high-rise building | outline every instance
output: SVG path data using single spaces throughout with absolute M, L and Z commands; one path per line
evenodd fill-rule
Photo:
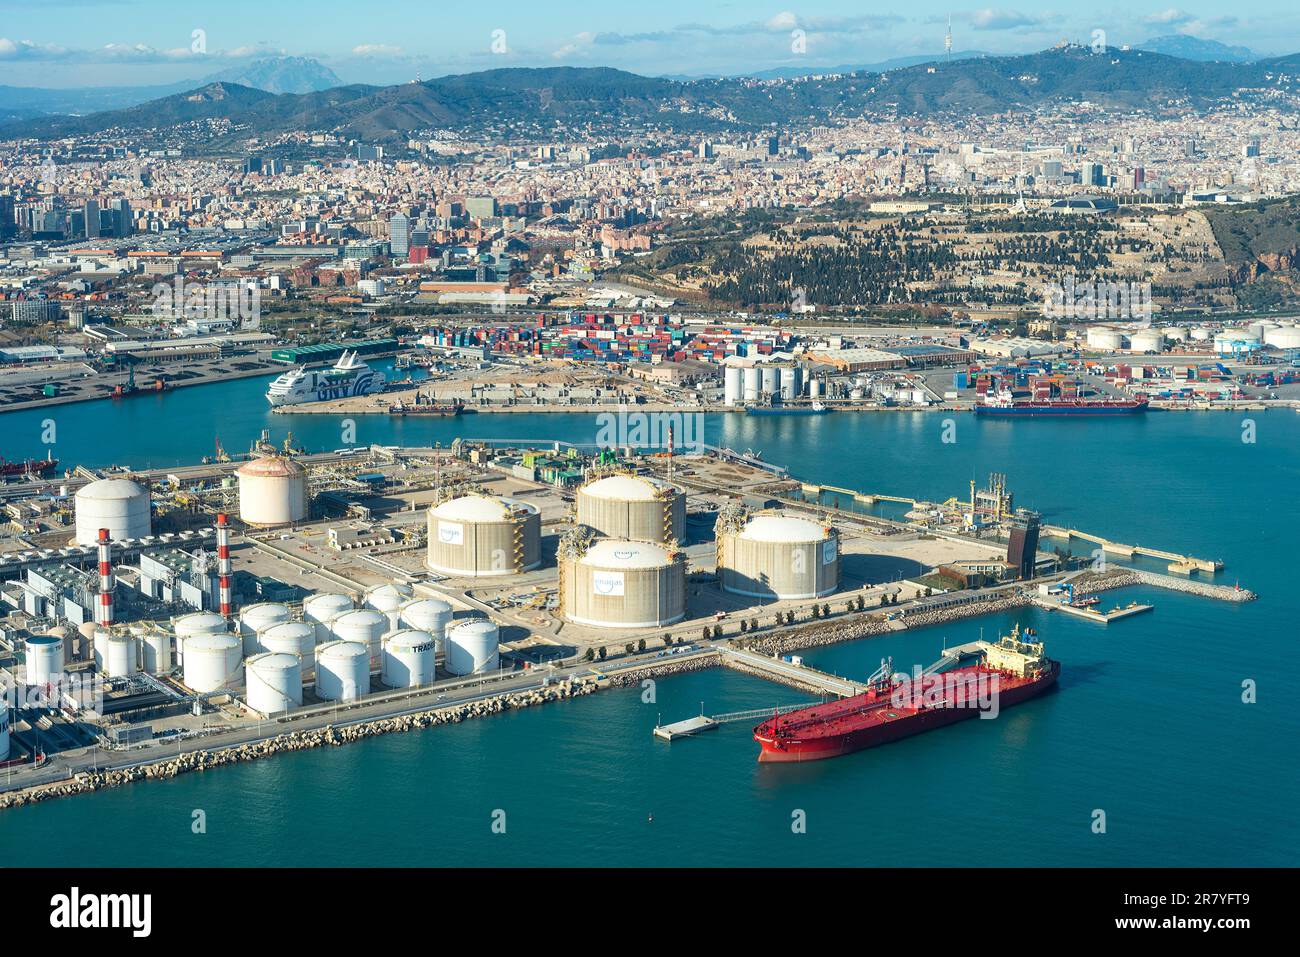
M 393 256 L 398 257 L 404 257 L 408 254 L 410 242 L 410 220 L 408 216 L 400 212 L 393 215 L 390 220 L 389 227 L 390 248 Z
M 118 200 L 113 204 L 114 222 L 114 235 L 118 237 L 128 237 L 133 235 L 134 229 L 132 211 L 128 200 L 124 198 Z
M 85 238 L 94 239 L 100 237 L 100 209 L 97 201 L 92 199 L 87 201 L 83 207 Z
M 1007 559 L 1008 564 L 1015 567 L 1018 578 L 1025 580 L 1035 577 L 1037 558 L 1040 517 L 1038 513 L 1025 509 L 1017 509 L 1009 524 L 1010 526 Z

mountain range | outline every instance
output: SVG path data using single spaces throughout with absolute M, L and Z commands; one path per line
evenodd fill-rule
M 709 78 L 683 81 L 642 76 L 610 68 L 507 68 L 390 86 L 346 85 L 302 93 L 273 93 L 225 80 L 135 106 L 80 116 L 46 116 L 0 125 L 0 138 L 54 138 L 119 130 L 160 130 L 201 119 L 225 119 L 240 125 L 240 136 L 266 136 L 295 130 L 330 131 L 349 138 L 379 142 L 402 141 L 409 133 L 437 129 L 471 129 L 483 132 L 546 130 L 561 127 L 625 131 L 630 124 L 682 131 L 754 131 L 865 116 L 987 115 L 1087 102 L 1099 110 L 1158 111 L 1173 103 L 1201 108 L 1263 89 L 1294 93 L 1300 85 L 1300 54 L 1246 63 L 1189 59 L 1146 51 L 1109 49 L 1095 53 L 1085 46 L 1067 45 L 1032 54 L 1007 57 L 980 56 L 880 70 L 789 79 Z

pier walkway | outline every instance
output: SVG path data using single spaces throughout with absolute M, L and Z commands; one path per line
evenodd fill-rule
M 819 694 L 836 695 L 840 697 L 851 697 L 866 691 L 866 686 L 801 665 L 755 652 L 719 644 L 720 660 L 724 665 Z
M 1101 536 L 1075 529 L 1043 524 L 1040 531 L 1042 535 L 1058 538 L 1069 539 L 1074 538 L 1100 545 L 1103 551 L 1125 557 L 1144 556 L 1169 562 L 1172 569 L 1175 565 L 1180 572 L 1188 572 L 1194 570 L 1213 572 L 1221 571 L 1223 567 L 1222 561 L 1201 559 L 1164 550 L 1135 545 L 1129 545 L 1113 542 Z

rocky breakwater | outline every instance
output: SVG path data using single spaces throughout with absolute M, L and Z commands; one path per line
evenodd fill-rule
M 1199 582 L 1141 570 L 1131 572 L 1138 583 L 1215 599 L 1233 602 L 1247 602 L 1255 600 L 1257 596 L 1254 592 L 1238 587 Z
M 0 794 L 0 809 L 22 806 L 58 797 L 91 792 L 144 780 L 172 778 L 184 773 L 205 770 L 282 753 L 332 745 L 341 745 L 383 734 L 433 727 L 501 713 L 506 711 L 594 693 L 598 687 L 594 680 L 580 679 L 548 687 L 499 695 L 447 707 L 352 723 L 290 732 L 249 743 L 184 752 L 170 759 L 123 768 L 79 773 L 72 780 Z
M 609 676 L 609 686 L 614 687 L 627 687 L 640 684 L 643 680 L 682 674 L 703 670 L 717 666 L 720 662 L 717 653 L 674 660 L 670 658 L 613 674 Z

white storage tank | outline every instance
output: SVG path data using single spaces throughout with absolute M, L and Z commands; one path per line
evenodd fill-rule
M 1213 330 L 1206 327 L 1196 327 L 1190 330 L 1190 338 L 1194 341 L 1208 341 L 1212 339 L 1214 334 Z
M 80 545 L 96 545 L 100 528 L 107 528 L 113 541 L 144 538 L 151 534 L 151 508 L 149 493 L 135 482 L 127 479 L 104 479 L 89 483 L 76 492 L 74 503 L 75 513 L 76 542 Z
M 239 467 L 236 472 L 239 484 L 239 517 L 246 524 L 258 527 L 273 527 L 304 521 L 308 514 L 308 487 L 306 470 L 297 462 L 285 456 L 275 455 L 264 455 L 250 461 Z
M 242 658 L 242 646 L 239 638 L 232 634 L 199 634 L 186 637 L 183 667 L 183 683 L 196 693 L 214 692 L 226 687 L 237 679 Z
M 276 624 L 257 632 L 257 645 L 266 652 L 294 655 L 301 659 L 301 674 L 306 678 L 314 672 L 314 655 L 316 643 L 316 630 L 313 624 L 300 621 L 289 621 Z
M 172 637 L 165 629 L 156 626 L 140 627 L 138 634 L 140 643 L 141 663 L 142 670 L 149 674 L 160 675 L 168 674 L 172 669 L 172 651 L 171 647 Z
M 813 399 L 819 399 L 823 393 L 823 383 L 821 379 L 817 378 L 812 378 L 809 383 L 809 396 Z
M 761 367 L 760 376 L 760 392 L 771 395 L 779 393 L 779 372 L 778 367 L 769 364 Z
M 684 541 L 685 532 L 686 498 L 682 490 L 665 482 L 644 476 L 630 475 L 611 475 L 586 483 L 576 493 L 576 521 L 609 538 L 667 543 Z
M 317 645 L 333 639 L 332 632 L 329 626 L 333 619 L 340 614 L 354 609 L 354 602 L 348 595 L 329 593 L 316 593 L 305 599 L 302 604 L 303 619 L 315 627 Z
M 413 589 L 408 585 L 400 583 L 389 583 L 374 587 L 365 593 L 363 606 L 379 611 L 389 617 L 389 630 L 397 629 L 399 625 L 399 615 L 401 606 L 413 597 Z
M 264 715 L 280 714 L 302 705 L 302 685 L 301 662 L 298 656 L 284 653 L 266 652 L 247 659 L 245 666 L 246 702 L 249 708 Z
M 1159 329 L 1146 329 L 1133 332 L 1130 337 L 1130 351 L 1137 353 L 1160 353 L 1164 351 L 1165 343 L 1165 334 Z
M 100 673 L 110 678 L 123 678 L 137 673 L 137 638 L 128 632 L 111 632 L 101 629 L 95 632 L 94 643 L 96 666 Z
M 802 370 L 797 366 L 781 366 L 779 372 L 779 383 L 780 395 L 783 400 L 792 400 L 802 396 Z
M 382 683 L 391 688 L 418 687 L 432 683 L 436 676 L 435 656 L 437 643 L 434 635 L 426 631 L 410 629 L 391 632 L 384 640 Z
M 287 605 L 267 602 L 248 605 L 242 608 L 239 613 L 239 632 L 242 638 L 244 655 L 255 654 L 258 648 L 257 637 L 258 632 L 280 623 L 291 621 L 294 613 Z
M 720 515 L 717 531 L 718 572 L 723 589 L 731 593 L 766 599 L 800 599 L 826 596 L 838 588 L 840 567 L 838 532 L 832 527 L 806 518 L 774 512 L 758 512 L 738 522 L 729 522 Z
M 1087 329 L 1086 341 L 1089 348 L 1101 351 L 1115 351 L 1125 348 L 1125 337 L 1123 333 L 1113 328 L 1100 326 L 1094 326 Z
M 184 643 L 189 637 L 197 635 L 218 635 L 230 633 L 226 619 L 218 614 L 210 612 L 196 612 L 173 619 L 172 626 L 176 639 L 176 662 L 183 665 L 184 653 Z
M 683 554 L 656 543 L 601 539 L 592 543 L 583 555 L 576 557 L 562 557 L 561 607 L 566 620 L 585 625 L 628 629 L 657 627 L 681 620 L 685 614 L 685 562 Z
M 429 632 L 435 639 L 440 650 L 444 650 L 445 631 L 453 619 L 453 610 L 450 604 L 442 600 L 430 598 L 414 599 L 402 606 L 399 617 L 402 625 L 410 629 Z
M 379 668 L 382 651 L 382 637 L 391 630 L 388 616 L 374 609 L 364 608 L 344 613 L 334 618 L 331 624 L 332 634 L 339 640 L 359 643 L 367 647 L 369 655 L 368 667 L 373 671 Z
M 1185 327 L 1173 326 L 1165 329 L 1164 334 L 1165 339 L 1171 343 L 1181 343 L 1187 341 L 1189 337 L 1189 330 Z
M 447 654 L 446 661 L 446 670 L 455 675 L 465 675 L 496 670 L 499 665 L 499 627 L 488 619 L 473 619 L 455 625 L 448 629 L 446 639 Z
M 761 372 L 757 366 L 744 368 L 742 376 L 742 398 L 745 403 L 752 403 L 758 400 L 761 389 Z
M 428 566 L 433 570 L 447 575 L 481 577 L 509 575 L 531 570 L 540 565 L 540 514 L 536 506 L 517 500 L 493 496 L 471 494 L 451 499 L 429 510 L 428 521 Z
M 730 365 L 725 367 L 724 374 L 724 404 L 729 407 L 741 406 L 743 399 L 743 371 L 739 366 Z
M 1300 349 L 1300 327 L 1294 326 L 1280 326 L 1269 331 L 1264 334 L 1264 344 L 1277 349 L 1289 350 Z
M 365 645 L 350 641 L 333 641 L 320 646 L 316 649 L 316 696 L 322 700 L 331 701 L 347 701 L 354 700 L 369 693 L 370 687 L 369 650 Z
M 45 634 L 31 637 L 25 640 L 26 684 L 33 686 L 41 686 L 61 683 L 64 666 L 64 641 L 60 635 Z

